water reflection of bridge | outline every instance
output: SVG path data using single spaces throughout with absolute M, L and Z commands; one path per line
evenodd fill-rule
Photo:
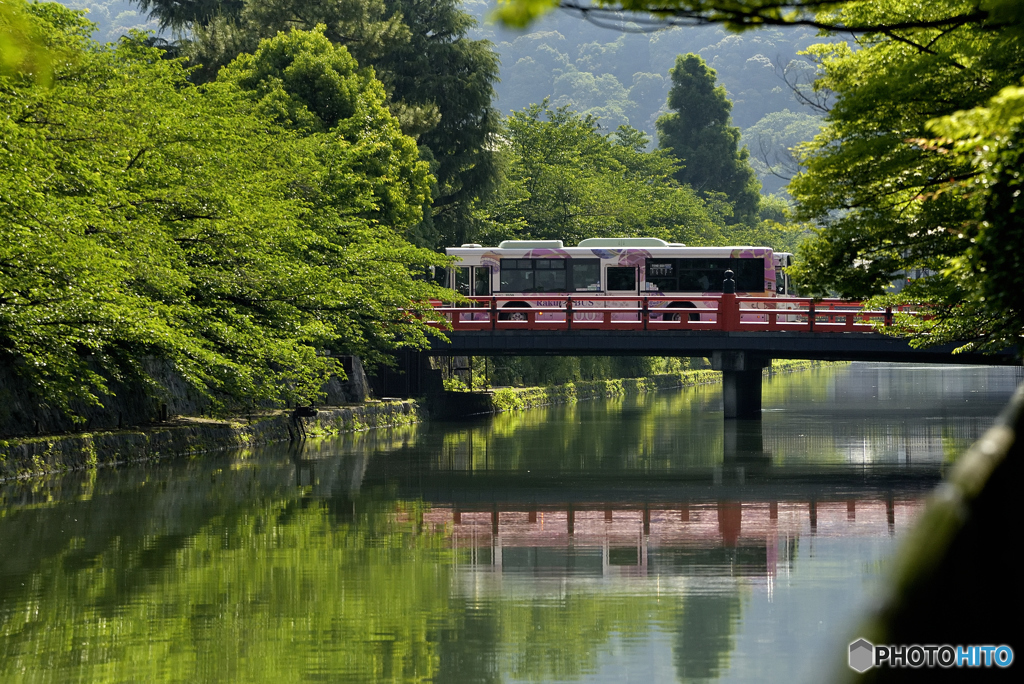
M 446 535 L 454 548 L 463 551 L 462 564 L 503 573 L 524 572 L 536 575 L 629 576 L 701 574 L 703 568 L 729 566 L 736 575 L 775 576 L 779 564 L 791 562 L 800 536 L 824 537 L 887 536 L 910 523 L 922 505 L 922 497 L 877 497 L 822 501 L 719 501 L 661 507 L 645 506 L 601 506 L 535 507 L 527 509 L 502 509 L 497 506 L 435 508 L 424 515 L 422 524 Z
M 846 458 L 831 462 L 776 461 L 769 451 L 793 452 L 782 435 L 759 422 L 734 421 L 716 441 L 721 455 L 700 466 L 685 457 L 653 468 L 629 467 L 629 459 L 563 468 L 557 458 L 521 462 L 511 457 L 538 447 L 519 433 L 505 437 L 468 428 L 461 432 L 420 433 L 417 440 L 375 456 L 363 448 L 348 458 L 307 458 L 296 459 L 298 483 L 309 487 L 309 495 L 332 498 L 338 511 L 358 510 L 362 498 L 386 492 L 386 497 L 428 503 L 421 529 L 444 535 L 457 555 L 459 566 L 490 574 L 559 577 L 689 577 L 723 574 L 771 578 L 803 542 L 838 537 L 889 537 L 909 524 L 925 495 L 943 476 L 942 435 L 931 430 L 904 435 L 903 443 L 877 461 Z M 601 438 L 612 454 L 629 453 L 628 445 L 618 445 L 611 434 Z M 566 449 L 587 449 L 570 440 L 558 440 Z M 654 430 L 648 438 L 660 443 L 666 433 Z M 798 435 L 815 441 L 817 434 Z M 669 452 L 684 452 L 668 445 Z

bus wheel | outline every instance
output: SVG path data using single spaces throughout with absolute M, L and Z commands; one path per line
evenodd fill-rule
M 673 302 L 668 305 L 668 308 L 673 309 L 690 308 L 688 309 L 696 308 L 695 303 L 687 301 L 685 302 Z M 681 313 L 666 313 L 664 316 L 664 320 L 677 322 L 681 320 Z M 696 313 L 690 313 L 688 316 L 688 322 L 700 321 L 700 314 Z
M 521 310 L 516 310 L 504 313 L 499 313 L 498 320 L 503 321 L 525 322 L 528 321 L 528 315 L 527 311 Z M 530 306 L 525 302 L 511 302 L 504 308 L 510 308 L 519 309 L 520 307 L 527 308 Z

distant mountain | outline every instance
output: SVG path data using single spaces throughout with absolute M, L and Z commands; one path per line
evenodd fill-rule
M 494 0 L 465 0 L 464 7 L 481 22 L 473 36 L 491 40 L 501 58 L 501 83 L 497 86 L 498 106 L 507 113 L 548 97 L 553 106 L 567 105 L 581 112 L 597 115 L 609 131 L 626 122 L 656 138 L 655 120 L 664 112 L 670 82 L 668 73 L 678 54 L 697 53 L 714 69 L 733 102 L 733 124 L 744 130 L 744 141 L 749 148 L 766 193 L 780 190 L 785 181 L 771 172 L 785 174 L 793 170 L 785 147 L 810 138 L 817 130 L 815 114 L 800 105 L 786 81 L 806 84 L 813 74 L 813 67 L 796 53 L 821 40 L 814 30 L 799 28 L 757 30 L 738 35 L 717 27 L 680 27 L 646 33 L 626 32 L 640 27 L 623 24 L 624 31 L 598 27 L 570 12 L 557 10 L 536 23 L 528 32 L 518 32 L 486 22 Z M 789 116 L 764 117 L 789 110 Z

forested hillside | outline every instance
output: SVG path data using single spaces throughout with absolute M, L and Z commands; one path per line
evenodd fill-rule
M 500 82 L 495 83 L 496 105 L 505 115 L 548 99 L 552 107 L 566 106 L 582 114 L 599 117 L 603 132 L 611 132 L 623 123 L 649 134 L 652 146 L 657 144 L 655 122 L 665 112 L 670 81 L 668 72 L 678 55 L 691 52 L 700 55 L 717 74 L 733 104 L 732 120 L 743 132 L 742 142 L 750 151 L 750 159 L 766 194 L 779 192 L 796 169 L 788 150 L 801 142 L 811 140 L 821 127 L 819 113 L 801 104 L 790 86 L 807 86 L 815 70 L 798 52 L 823 39 L 811 28 L 774 28 L 736 35 L 718 26 L 676 28 L 639 34 L 599 27 L 567 12 L 555 12 L 541 19 L 525 33 L 488 21 L 494 0 L 464 0 L 460 5 L 479 22 L 467 35 L 491 41 L 500 59 Z M 96 40 L 112 40 L 130 29 L 157 30 L 160 22 L 148 17 L 136 0 L 64 0 L 67 7 L 90 9 L 89 20 L 99 24 Z
M 567 11 L 552 12 L 531 25 L 526 33 L 486 21 L 494 5 L 493 0 L 465 0 L 465 8 L 481 21 L 472 34 L 492 41 L 501 59 L 501 82 L 496 85 L 498 107 L 507 114 L 548 98 L 553 106 L 567 105 L 581 113 L 599 116 L 606 131 L 614 131 L 619 124 L 628 124 L 653 136 L 657 118 L 667 112 L 666 100 L 670 86 L 669 71 L 679 54 L 696 53 L 714 70 L 733 104 L 732 122 L 740 128 L 766 194 L 779 191 L 786 181 L 771 173 L 767 163 L 787 177 L 795 171 L 786 150 L 814 136 L 820 127 L 818 112 L 800 104 L 789 84 L 807 87 L 815 69 L 797 53 L 822 40 L 812 28 L 773 28 L 739 34 L 730 33 L 720 26 L 682 27 L 644 33 L 627 32 L 636 25 L 622 24 L 623 31 L 599 27 Z

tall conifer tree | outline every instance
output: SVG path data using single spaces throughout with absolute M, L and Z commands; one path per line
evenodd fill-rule
M 682 168 L 674 175 L 678 181 L 700 191 L 725 193 L 734 207 L 733 222 L 749 222 L 755 218 L 760 196 L 760 183 L 749 163 L 749 151 L 738 147 L 741 134 L 739 128 L 732 126 L 730 114 L 732 106 L 722 85 L 716 85 L 716 71 L 707 66 L 701 57 L 691 54 L 677 56 L 675 67 L 670 70 L 672 85 L 668 98 L 670 112 L 657 119 L 659 144 L 682 162 Z

